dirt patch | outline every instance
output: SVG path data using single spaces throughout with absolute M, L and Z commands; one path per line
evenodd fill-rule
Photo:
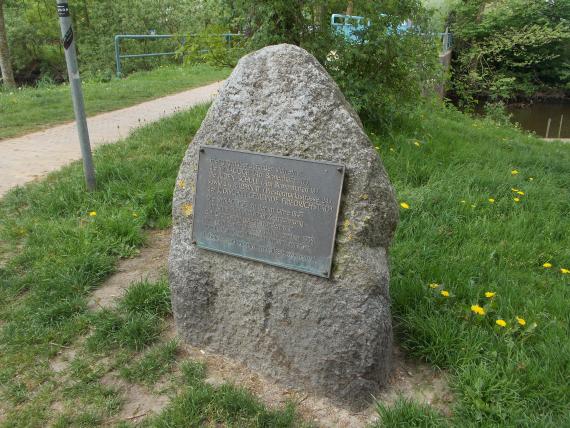
M 75 357 L 77 353 L 77 349 L 78 345 L 77 344 L 73 347 L 68 347 L 59 352 L 57 356 L 49 362 L 50 367 L 53 372 L 57 373 L 61 373 L 67 370 L 70 364 Z
M 159 280 L 166 271 L 167 260 L 170 243 L 170 230 L 157 230 L 149 232 L 147 245 L 141 249 L 140 254 L 133 258 L 121 260 L 115 273 L 110 277 L 99 287 L 94 291 L 88 302 L 88 307 L 92 310 L 111 307 L 115 305 L 125 291 L 131 284 L 142 280 L 155 281 Z
M 436 369 L 425 363 L 407 358 L 404 352 L 400 348 L 396 346 L 393 351 L 393 362 L 392 375 L 387 388 L 377 398 L 378 401 L 388 405 L 393 404 L 397 399 L 401 397 L 432 406 L 445 415 L 450 416 L 451 414 L 450 407 L 453 400 L 453 396 L 447 381 L 446 373 L 440 370 Z
M 360 412 L 352 412 L 336 405 L 327 399 L 295 389 L 283 387 L 251 370 L 244 365 L 228 358 L 188 345 L 181 345 L 182 351 L 177 359 L 182 360 L 189 358 L 206 363 L 207 370 L 207 382 L 214 386 L 229 382 L 249 390 L 270 407 L 280 407 L 290 402 L 295 403 L 299 414 L 306 420 L 318 426 L 361 427 L 367 426 L 378 417 L 373 403 L 366 409 Z M 445 414 L 450 414 L 449 406 L 452 400 L 451 392 L 446 381 L 445 374 L 424 363 L 407 359 L 402 350 L 395 346 L 393 360 L 394 368 L 388 387 L 377 397 L 378 401 L 390 405 L 400 397 L 406 398 L 432 406 Z M 131 284 L 142 279 L 155 280 L 159 279 L 166 267 L 170 241 L 170 230 L 150 232 L 148 245 L 142 249 L 139 256 L 121 262 L 117 272 L 95 291 L 89 304 L 92 309 L 113 306 L 118 299 Z M 168 404 L 168 396 L 151 391 L 142 386 L 128 383 L 118 378 L 112 371 L 104 377 L 101 382 L 106 385 L 120 390 L 125 401 L 120 413 L 114 420 L 139 421 L 153 413 L 157 413 Z M 169 318 L 163 336 L 163 341 L 177 337 L 173 320 Z M 51 366 L 54 371 L 65 369 L 63 359 Z
M 137 422 L 153 414 L 158 414 L 169 403 L 169 398 L 165 395 L 157 394 L 142 386 L 137 384 L 131 384 L 117 377 L 116 373 L 112 372 L 105 375 L 100 382 L 106 386 L 120 391 L 123 402 L 120 412 L 113 420 L 114 422 L 125 421 Z
M 291 402 L 295 403 L 297 410 L 304 420 L 312 422 L 315 426 L 330 427 L 364 427 L 378 419 L 374 403 L 360 412 L 354 412 L 336 405 L 326 398 L 291 388 L 286 388 L 250 370 L 244 365 L 225 357 L 184 344 L 185 357 L 204 362 L 207 368 L 207 377 L 206 382 L 214 386 L 219 386 L 228 382 L 245 388 L 254 394 L 270 407 L 279 407 Z M 406 359 L 402 351 L 395 346 L 393 358 L 393 373 L 388 386 L 376 399 L 380 402 L 391 405 L 400 397 L 433 406 L 445 414 L 449 414 L 449 407 L 452 397 L 444 374 L 423 363 Z

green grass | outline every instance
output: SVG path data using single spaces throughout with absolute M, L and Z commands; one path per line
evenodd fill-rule
M 391 252 L 393 313 L 400 341 L 410 353 L 450 372 L 456 399 L 453 422 L 460 426 L 570 426 L 570 310 L 570 275 L 560 273 L 560 268 L 570 268 L 570 145 L 541 141 L 483 120 L 473 120 L 453 111 L 438 111 L 434 113 L 427 113 L 421 130 L 414 135 L 400 135 L 390 139 L 375 139 L 400 201 L 410 204 L 410 209 L 401 209 L 401 219 Z M 476 303 L 487 310 L 484 316 L 475 315 L 469 308 Z M 497 318 L 507 321 L 506 329 L 496 325 Z M 527 321 L 524 328 L 517 323 L 517 316 Z M 487 291 L 497 293 L 491 300 L 484 296 Z M 441 284 L 437 289 L 428 288 L 430 283 Z M 541 265 L 551 262 L 553 267 L 547 270 Z M 450 297 L 441 296 L 443 290 L 449 291 Z M 525 193 L 519 196 L 512 188 Z
M 144 384 L 153 384 L 170 371 L 176 360 L 178 345 L 174 339 L 170 341 L 152 348 L 138 360 L 123 367 L 120 372 L 121 376 L 130 382 L 134 382 Z
M 379 406 L 380 426 L 570 426 L 570 311 L 570 276 L 559 271 L 570 266 L 570 145 L 538 140 L 483 120 L 473 120 L 454 111 L 431 106 L 416 129 L 390 137 L 373 137 L 401 201 L 411 206 L 401 210 L 401 220 L 391 252 L 393 314 L 399 343 L 412 355 L 447 371 L 454 398 L 449 417 L 444 417 L 435 409 L 402 399 L 393 406 Z M 96 426 L 113 421 L 122 405 L 120 392 L 100 384 L 101 377 L 115 369 L 124 379 L 153 386 L 157 378 L 173 377 L 172 401 L 162 413 L 143 423 L 152 426 L 228 425 L 233 426 L 297 426 L 299 422 L 292 407 L 275 411 L 267 409 L 248 393 L 229 384 L 216 388 L 204 382 L 206 368 L 195 362 L 173 362 L 175 348 L 163 338 L 164 322 L 171 314 L 165 282 L 135 284 L 116 308 L 90 314 L 85 298 L 114 270 L 117 259 L 134 255 L 145 240 L 145 229 L 170 226 L 171 195 L 182 155 L 207 110 L 203 106 L 140 130 L 127 140 L 95 151 L 99 190 L 86 194 L 79 162 L 39 182 L 10 192 L 0 203 L 0 352 L 0 405 L 7 408 L 6 426 Z M 53 374 L 47 361 L 71 345 L 81 347 L 64 376 Z M 477 303 L 487 311 L 484 316 L 475 315 L 470 308 Z M 67 403 L 63 411 L 52 411 L 54 399 Z M 505 329 L 496 325 L 497 318 L 507 321 Z M 526 319 L 525 327 L 518 325 L 516 316 Z M 487 290 L 496 293 L 492 299 L 485 297 Z M 526 194 L 515 196 L 512 187 Z M 547 261 L 554 266 L 548 269 L 541 266 Z
M 443 417 L 427 405 L 423 405 L 401 398 L 391 405 L 378 404 L 377 409 L 380 418 L 374 427 L 408 428 L 411 427 L 434 428 L 447 426 Z
M 248 392 L 232 385 L 225 385 L 215 388 L 204 382 L 205 376 L 205 368 L 198 363 L 186 363 L 182 368 L 184 389 L 160 415 L 147 421 L 144 426 L 165 428 L 172 427 L 217 426 L 217 424 L 225 424 L 222 426 L 280 428 L 297 426 L 297 419 L 294 408 L 290 405 L 281 411 L 269 410 L 259 403 L 257 399 Z
M 192 67 L 168 66 L 159 67 L 153 70 L 134 73 L 122 79 L 114 79 L 108 82 L 83 82 L 83 88 L 86 112 L 88 116 L 125 107 L 158 97 L 225 79 L 229 74 L 230 69 L 216 68 L 204 64 Z M 48 85 L 37 88 L 27 87 L 9 92 L 0 90 L 0 140 L 20 135 L 62 123 L 74 120 L 70 90 L 68 85 Z
M 87 296 L 113 272 L 119 258 L 134 256 L 145 241 L 146 229 L 168 227 L 171 222 L 171 204 L 176 175 L 184 152 L 206 113 L 207 107 L 202 106 L 139 130 L 126 140 L 97 150 L 94 155 L 99 189 L 93 193 L 85 193 L 80 162 L 49 175 L 44 181 L 13 190 L 0 201 L 0 367 L 0 408 L 6 416 L 3 425 L 9 427 L 131 425 L 116 418 L 123 404 L 122 392 L 101 382 L 104 376 L 113 373 L 127 381 L 141 384 L 150 389 L 159 379 L 166 378 L 170 394 L 175 397 L 170 407 L 154 423 L 164 426 L 183 417 L 189 403 L 199 401 L 192 411 L 192 420 L 254 426 L 293 425 L 296 418 L 292 409 L 268 410 L 251 395 L 239 388 L 231 386 L 212 387 L 205 383 L 203 370 L 196 369 L 197 364 L 188 360 L 180 374 L 176 374 L 177 345 L 164 337 L 164 327 L 171 317 L 169 288 L 165 280 L 133 284 L 115 308 L 90 312 L 87 308 Z M 77 352 L 63 373 L 53 372 L 48 362 L 70 349 Z

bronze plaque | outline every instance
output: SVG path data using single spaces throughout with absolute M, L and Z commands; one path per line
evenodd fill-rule
M 202 146 L 200 150 L 196 186 L 192 235 L 193 242 L 200 248 L 224 253 L 328 278 L 330 275 L 340 201 L 345 169 L 343 165 L 329 162 L 308 160 L 206 146 Z

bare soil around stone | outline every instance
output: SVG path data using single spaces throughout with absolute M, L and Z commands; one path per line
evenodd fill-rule
M 329 399 L 295 389 L 283 387 L 251 370 L 242 364 L 220 355 L 186 344 L 181 344 L 176 363 L 191 360 L 204 363 L 206 367 L 206 383 L 216 387 L 228 383 L 244 388 L 252 393 L 270 408 L 277 408 L 292 402 L 303 419 L 318 426 L 365 427 L 378 418 L 373 402 L 364 411 L 356 412 L 334 405 Z M 394 364 L 388 388 L 377 397 L 379 401 L 389 405 L 401 397 L 432 406 L 448 415 L 452 396 L 443 373 L 432 368 L 426 364 L 407 359 L 401 349 L 395 347 L 393 351 Z M 95 311 L 105 308 L 112 308 L 130 285 L 141 280 L 157 280 L 164 272 L 169 250 L 170 230 L 160 230 L 149 233 L 147 244 L 136 257 L 122 261 L 119 265 L 116 273 L 94 292 L 89 302 L 91 308 Z M 101 378 L 100 383 L 117 391 L 120 395 L 122 404 L 119 413 L 108 420 L 109 424 L 121 421 L 139 422 L 153 414 L 157 414 L 168 405 L 172 394 L 167 394 L 162 391 L 175 389 L 169 377 L 160 382 L 160 387 L 150 388 L 129 382 L 119 377 L 116 370 L 111 369 Z M 78 352 L 75 346 L 63 349 L 49 364 L 53 371 L 62 375 L 69 369 L 69 365 Z M 160 341 L 165 342 L 177 337 L 173 320 L 169 317 Z M 62 404 L 54 403 L 56 408 Z

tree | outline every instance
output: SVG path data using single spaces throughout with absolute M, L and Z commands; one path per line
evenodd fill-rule
M 3 80 L 4 85 L 7 87 L 15 87 L 16 85 L 12 68 L 9 51 L 6 31 L 4 19 L 4 0 L 0 0 L 0 70 Z
M 473 105 L 479 100 L 488 100 L 492 102 L 508 101 L 518 97 L 531 97 L 536 93 L 553 93 L 558 96 L 562 91 L 570 89 L 570 25 L 570 0 L 553 0 L 547 1 L 525 0 L 470 0 L 455 4 L 450 17 L 454 40 L 453 89 L 460 102 L 467 106 Z

